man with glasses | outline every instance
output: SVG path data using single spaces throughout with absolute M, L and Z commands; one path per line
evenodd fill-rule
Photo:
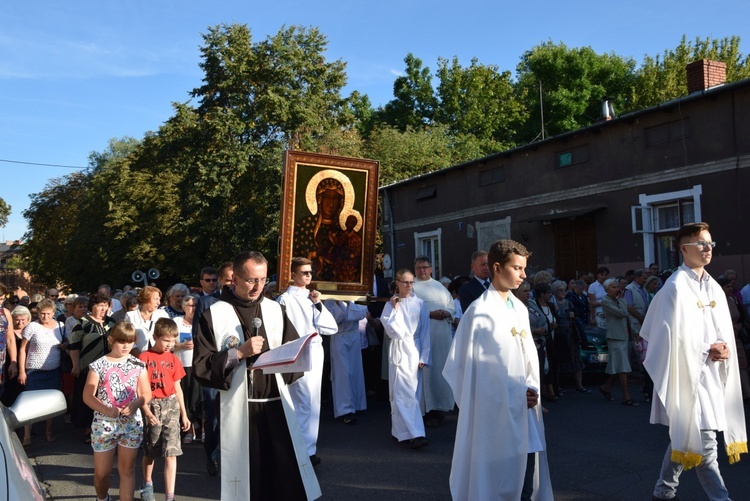
M 650 423 L 669 426 L 670 443 L 663 460 L 660 476 L 654 488 L 653 500 L 675 499 L 682 469 L 696 468 L 699 480 L 710 500 L 730 499 L 717 464 L 717 432 L 723 432 L 726 451 L 730 464 L 739 461 L 741 453 L 747 453 L 747 442 L 741 389 L 733 327 L 724 291 L 705 269 L 712 259 L 713 242 L 707 223 L 689 223 L 679 229 L 675 240 L 684 262 L 669 278 L 649 306 L 639 335 L 650 342 L 644 364 L 654 383 Z
M 203 399 L 204 421 L 205 430 L 203 430 L 205 437 L 203 443 L 204 451 L 206 455 L 206 469 L 210 476 L 217 476 L 219 472 L 219 421 L 216 413 L 218 392 L 216 388 L 203 386 Z M 219 300 L 220 293 L 210 295 L 201 295 L 195 306 L 193 326 L 193 339 L 197 337 L 199 325 L 198 320 L 204 311 Z M 233 277 L 233 262 L 226 262 L 219 267 L 218 274 L 218 283 L 221 288 L 221 293 L 231 292 Z M 202 285 L 205 277 L 207 283 L 213 283 L 212 280 L 216 273 L 212 267 L 204 267 L 200 274 Z
M 219 297 L 220 294 L 217 270 L 211 266 L 202 268 L 200 275 L 200 285 L 201 287 L 200 296 L 210 296 Z
M 249 251 L 237 255 L 233 262 L 233 278 L 234 290 L 224 289 L 219 300 L 202 313 L 196 337 L 193 364 L 195 376 L 201 384 L 222 390 L 219 400 L 221 429 L 232 431 L 221 442 L 221 500 L 240 499 L 314 499 L 320 496 L 320 489 L 309 459 L 287 386 L 301 377 L 300 373 L 272 374 L 249 370 L 257 355 L 298 338 L 298 334 L 281 305 L 264 297 L 263 290 L 268 280 L 268 264 L 261 252 Z
M 299 334 L 306 335 L 315 332 L 321 335 L 337 334 L 338 329 L 336 321 L 320 299 L 320 291 L 308 289 L 313 277 L 312 260 L 301 257 L 294 257 L 291 261 L 291 276 L 293 284 L 276 300 L 285 307 L 286 315 Z M 289 389 L 305 442 L 310 460 L 313 465 L 319 464 L 321 460 L 316 454 L 320 418 L 322 381 L 324 360 L 324 353 L 321 336 L 317 336 L 310 342 L 312 369 L 292 385 Z
M 52 300 L 55 304 L 54 318 L 58 317 L 65 314 L 65 309 L 64 304 L 58 301 L 59 293 L 57 289 L 51 288 L 45 291 L 45 298 Z
M 443 376 L 442 371 L 451 346 L 452 338 L 452 331 L 451 327 L 455 312 L 455 304 L 451 295 L 441 283 L 431 277 L 432 269 L 430 259 L 426 256 L 420 256 L 415 259 L 415 281 L 413 289 L 415 295 L 424 302 L 424 306 L 429 311 L 430 325 L 430 348 L 432 363 L 423 369 L 423 387 L 421 403 L 426 425 L 430 427 L 440 426 L 444 420 L 444 412 L 452 411 L 455 404 L 450 386 Z

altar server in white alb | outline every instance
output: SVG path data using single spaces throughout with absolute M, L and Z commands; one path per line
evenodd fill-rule
M 427 256 L 420 256 L 415 259 L 415 271 L 416 277 L 413 290 L 415 295 L 423 300 L 429 313 L 430 323 L 430 348 L 432 363 L 423 369 L 423 394 L 420 408 L 425 416 L 425 423 L 432 428 L 439 425 L 444 421 L 444 412 L 452 411 L 455 404 L 450 387 L 441 372 L 450 349 L 453 337 L 452 328 L 455 312 L 455 303 L 447 288 L 438 281 L 432 278 L 432 268 L 430 260 Z
M 391 405 L 392 435 L 399 442 L 406 443 L 416 449 L 429 444 L 429 440 L 425 437 L 425 429 L 420 408 L 421 376 L 421 369 L 431 364 L 430 345 L 429 314 L 424 302 L 413 294 L 414 276 L 408 269 L 401 269 L 396 274 L 396 293 L 386 305 L 380 318 L 386 334 L 390 340 L 388 351 L 389 397 Z
M 365 319 L 367 312 L 367 307 L 353 302 L 329 299 L 325 301 L 325 306 L 331 312 L 338 325 L 338 333 L 331 338 L 330 348 L 332 392 L 334 407 L 334 418 L 340 418 L 344 424 L 356 424 L 356 411 L 365 410 L 367 406 L 365 384 L 362 359 L 362 345 L 359 326 L 361 320 Z
M 733 327 L 725 295 L 722 289 L 704 268 L 711 262 L 714 243 L 707 223 L 689 223 L 678 229 L 675 242 L 683 257 L 683 263 L 670 277 L 651 302 L 639 334 L 649 342 L 644 364 L 654 383 L 650 423 L 668 425 L 670 442 L 663 460 L 660 475 L 653 492 L 653 499 L 675 499 L 680 475 L 684 469 L 696 468 L 699 481 L 710 500 L 729 500 L 728 492 L 719 470 L 717 459 L 717 432 L 723 432 L 726 453 L 730 464 L 738 462 L 742 453 L 747 453 L 746 428 Z
M 531 333 L 527 308 L 510 292 L 523 284 L 529 251 L 522 245 L 512 240 L 499 240 L 491 246 L 488 253 L 488 262 L 491 272 L 491 285 L 465 312 L 458 327 L 443 373 L 451 387 L 459 408 L 458 421 L 450 477 L 450 488 L 453 500 L 499 501 L 514 500 L 553 500 L 553 495 L 547 462 L 543 420 L 539 399 L 540 377 L 538 357 Z
M 265 299 L 262 293 L 267 280 L 267 261 L 260 252 L 250 251 L 236 255 L 233 265 L 234 289 L 224 288 L 220 299 L 201 314 L 195 338 L 193 369 L 196 379 L 204 386 L 219 389 L 220 414 L 222 435 L 221 446 L 221 501 L 256 500 L 300 501 L 316 499 L 322 495 L 309 458 L 287 387 L 289 383 L 300 377 L 300 373 L 280 374 L 264 374 L 261 370 L 249 371 L 257 355 L 300 337 L 284 314 L 282 306 L 271 300 Z
M 291 275 L 293 284 L 278 298 L 278 302 L 286 307 L 286 314 L 301 337 L 316 332 L 320 335 L 315 337 L 311 342 L 310 350 L 312 369 L 296 382 L 288 387 L 290 392 L 312 464 L 317 465 L 321 461 L 317 454 L 317 441 L 319 430 L 321 403 L 321 393 L 324 356 L 321 335 L 337 334 L 338 328 L 336 322 L 321 300 L 319 291 L 307 289 L 312 279 L 312 262 L 307 258 L 293 257 L 291 263 Z

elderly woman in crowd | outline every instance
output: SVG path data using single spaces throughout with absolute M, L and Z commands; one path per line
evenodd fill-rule
M 190 293 L 189 289 L 185 284 L 179 283 L 169 288 L 166 293 L 165 297 L 167 305 L 164 309 L 171 319 L 185 315 L 185 311 L 183 311 L 182 303 L 184 298 Z
M 8 366 L 7 377 L 9 379 L 15 378 L 18 372 L 16 341 L 13 327 L 11 314 L 9 310 L 0 306 L 0 397 L 4 390 L 6 379 L 5 367 L 6 359 L 9 360 Z M 0 305 L 4 302 L 8 290 L 0 283 Z
M 653 298 L 657 291 L 660 280 L 658 276 L 649 276 L 644 284 L 645 289 L 649 295 L 649 303 Z
M 30 323 L 22 330 L 22 339 L 19 354 L 19 382 L 25 386 L 25 390 L 54 389 L 60 389 L 60 366 L 62 351 L 67 348 L 67 343 L 63 343 L 64 337 L 64 324 L 55 320 L 55 303 L 48 299 L 44 299 L 37 304 L 39 321 Z M 46 424 L 46 441 L 51 442 L 55 440 L 52 430 L 53 419 L 47 419 Z M 28 424 L 24 429 L 23 446 L 28 447 L 31 443 L 31 429 Z
M 573 373 L 577 392 L 585 394 L 590 393 L 590 390 L 582 386 L 582 374 L 583 364 L 580 358 L 580 348 L 579 333 L 575 310 L 567 293 L 568 284 L 559 280 L 552 283 L 552 290 L 557 306 L 557 318 L 558 326 L 554 343 L 556 350 L 560 367 L 569 369 Z
M 203 408 L 202 389 L 192 375 L 192 364 L 194 345 L 192 337 L 192 331 L 196 306 L 201 298 L 196 294 L 191 294 L 184 297 L 181 302 L 182 309 L 184 309 L 184 316 L 180 316 L 173 319 L 177 325 L 179 333 L 179 338 L 174 348 L 174 352 L 182 364 L 187 375 L 180 380 L 184 397 L 186 410 L 191 424 L 191 429 L 183 438 L 184 443 L 191 443 L 196 436 L 195 429 L 195 423 L 199 420 L 203 420 Z
M 546 357 L 545 352 L 547 325 L 546 319 L 541 314 L 538 310 L 532 310 L 531 303 L 531 283 L 525 280 L 517 289 L 513 291 L 517 298 L 526 306 L 529 313 L 529 317 L 531 333 L 536 347 L 539 360 L 540 378 L 543 376 Z M 542 406 L 542 412 L 547 413 L 549 410 Z
M 28 308 L 19 304 L 11 310 L 12 328 L 9 332 L 13 334 L 14 352 L 13 356 L 18 362 L 18 352 L 21 342 L 21 335 L 23 330 L 31 321 L 31 314 Z M 2 403 L 7 406 L 12 405 L 17 397 L 23 389 L 16 376 L 18 375 L 18 363 L 13 370 L 13 376 L 10 375 L 10 366 L 9 373 L 4 385 L 4 391 L 2 397 Z M 6 351 L 11 349 L 9 340 Z M 9 351 L 7 357 L 11 356 Z
M 170 318 L 166 310 L 160 309 L 161 297 L 161 292 L 158 288 L 151 286 L 146 286 L 138 293 L 139 309 L 127 313 L 125 320 L 131 322 L 135 328 L 137 337 L 136 344 L 134 348 L 134 354 L 138 354 L 147 350 L 149 346 L 153 344 L 153 332 L 156 321 L 161 318 Z
M 71 332 L 70 341 L 70 352 L 73 365 L 72 374 L 76 379 L 73 392 L 73 405 L 74 421 L 77 427 L 86 427 L 86 441 L 90 433 L 90 426 L 93 419 L 93 411 L 83 403 L 83 394 L 90 363 L 110 352 L 107 340 L 109 331 L 115 324 L 114 320 L 107 315 L 110 308 L 110 299 L 106 293 L 96 292 L 89 298 L 77 298 L 87 300 L 86 308 L 90 311 L 78 321 Z M 77 307 L 83 310 L 83 300 Z
M 532 331 L 536 342 L 537 328 L 544 345 L 542 356 L 540 360 L 540 369 L 544 366 L 544 357 L 546 356 L 547 368 L 542 377 L 543 382 L 542 397 L 549 402 L 557 402 L 562 394 L 559 385 L 559 366 L 555 341 L 556 337 L 557 321 L 556 310 L 552 300 L 552 289 L 549 283 L 543 280 L 535 282 L 534 289 L 534 299 L 528 300 L 528 306 Z M 535 321 L 531 321 L 532 316 L 536 317 Z
M 614 400 L 610 390 L 615 381 L 619 381 L 623 395 L 622 405 L 633 406 L 640 405 L 633 400 L 629 391 L 627 380 L 627 376 L 631 369 L 628 356 L 628 343 L 629 337 L 627 304 L 620 294 L 619 279 L 611 278 L 604 281 L 603 285 L 606 294 L 601 301 L 601 307 L 606 319 L 608 351 L 608 363 L 605 372 L 610 375 L 606 382 L 598 389 L 607 400 Z

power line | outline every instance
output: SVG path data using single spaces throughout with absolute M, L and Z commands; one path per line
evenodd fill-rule
M 0 159 L 0 162 L 3 162 L 17 164 L 38 166 L 55 167 L 61 168 L 78 169 L 86 169 L 89 167 L 76 166 L 55 164 L 41 163 L 20 161 L 3 159 Z

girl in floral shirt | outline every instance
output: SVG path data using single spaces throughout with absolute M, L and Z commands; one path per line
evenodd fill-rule
M 83 402 L 94 410 L 94 417 L 91 428 L 92 447 L 94 452 L 94 484 L 98 501 L 110 501 L 108 493 L 114 457 L 117 452 L 120 481 L 119 491 L 121 501 L 133 501 L 135 487 L 135 464 L 142 439 L 143 423 L 140 408 L 151 399 L 150 387 L 144 363 L 130 355 L 137 337 L 133 325 L 127 322 L 119 322 L 109 332 L 108 341 L 111 352 L 90 364 L 83 397 Z

